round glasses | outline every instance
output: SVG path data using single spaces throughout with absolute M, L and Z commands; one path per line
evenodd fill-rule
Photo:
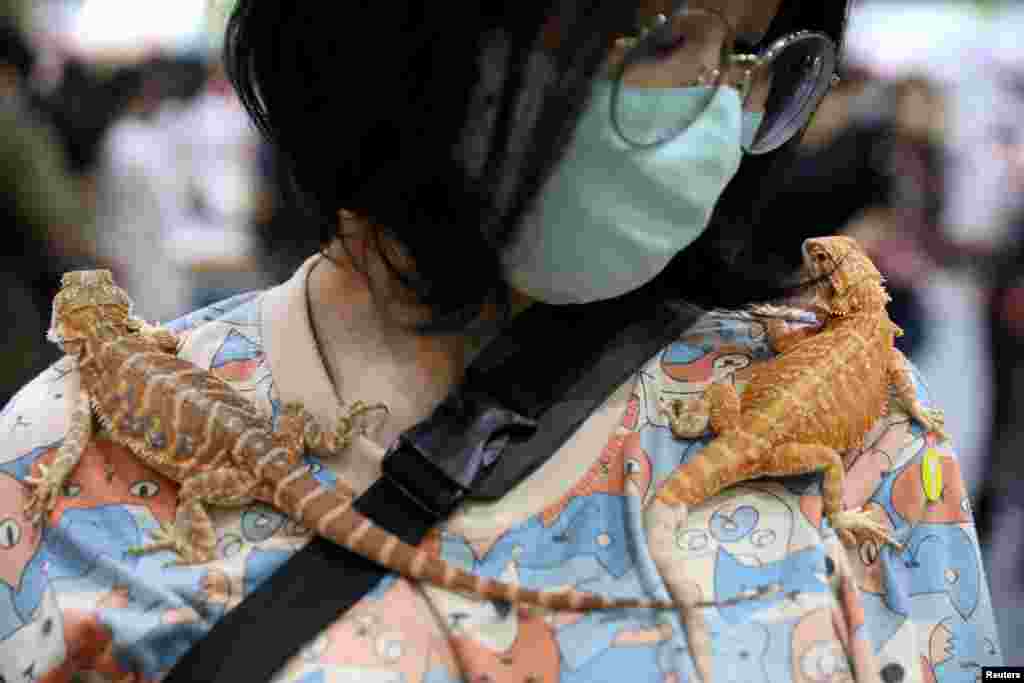
M 722 85 L 737 88 L 743 102 L 743 149 L 750 154 L 763 154 L 777 149 L 803 128 L 831 86 L 836 83 L 836 49 L 832 40 L 823 33 L 804 31 L 784 36 L 757 54 L 736 54 L 734 33 L 728 22 L 715 11 L 685 6 L 670 16 L 660 15 L 635 38 L 621 38 L 619 45 L 626 53 L 612 72 L 611 122 L 622 140 L 635 147 L 651 147 L 673 139 L 687 129 L 704 111 Z M 679 88 L 687 88 L 686 100 L 679 98 Z

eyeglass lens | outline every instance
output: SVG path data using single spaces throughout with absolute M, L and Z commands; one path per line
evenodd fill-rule
M 652 146 L 676 137 L 699 117 L 724 82 L 737 87 L 743 87 L 742 72 L 751 67 L 744 100 L 744 150 L 755 154 L 771 151 L 786 142 L 804 125 L 829 86 L 835 66 L 835 55 L 831 40 L 820 34 L 805 34 L 784 39 L 766 54 L 758 65 L 740 67 L 730 62 L 734 47 L 728 27 L 718 14 L 698 9 L 690 9 L 676 14 L 644 36 L 625 56 L 619 70 L 611 112 L 613 126 L 626 141 L 637 146 Z

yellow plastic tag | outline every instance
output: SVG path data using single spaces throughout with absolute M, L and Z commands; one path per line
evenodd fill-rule
M 941 498 L 943 488 L 942 455 L 936 448 L 929 448 L 925 453 L 921 466 L 924 491 L 926 497 L 929 502 L 938 502 Z

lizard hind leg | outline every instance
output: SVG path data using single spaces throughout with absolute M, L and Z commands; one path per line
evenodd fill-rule
M 842 487 L 845 474 L 845 467 L 841 457 L 834 449 L 824 445 L 791 442 L 780 445 L 764 456 L 766 461 L 763 474 L 769 476 L 786 476 L 822 471 L 824 475 L 822 486 L 823 511 L 831 526 L 847 544 L 857 545 L 858 538 L 870 539 L 882 544 L 900 545 L 890 535 L 885 527 L 873 519 L 869 513 L 863 511 L 843 510 Z
M 179 503 L 173 524 L 164 524 L 152 534 L 153 542 L 149 544 L 130 548 L 129 553 L 136 555 L 171 549 L 179 559 L 164 566 L 178 565 L 182 566 L 207 563 L 215 559 L 217 536 L 205 504 L 227 507 L 240 507 L 255 500 L 254 493 L 259 485 L 257 478 L 236 469 L 225 468 L 198 473 L 185 479 L 179 492 Z

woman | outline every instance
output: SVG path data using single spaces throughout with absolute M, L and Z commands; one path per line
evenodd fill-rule
M 499 322 L 537 301 L 561 305 L 610 299 L 640 288 L 709 305 L 733 306 L 786 293 L 802 237 L 755 230 L 758 182 L 782 161 L 829 81 L 847 10 L 844 2 L 708 0 L 699 8 L 613 2 L 516 3 L 514 10 L 462 4 L 456 13 L 412 3 L 349 3 L 328 15 L 319 5 L 240 0 L 228 31 L 227 64 L 244 102 L 290 164 L 297 188 L 323 226 L 326 246 L 281 287 L 228 300 L 171 325 L 186 336 L 179 353 L 235 384 L 268 413 L 297 398 L 328 425 L 353 401 L 384 402 L 391 413 L 335 461 L 311 463 L 323 480 L 342 479 L 359 492 L 378 476 L 385 445 L 431 413 Z M 985 585 L 952 456 L 945 449 L 946 502 L 922 513 L 913 480 L 920 444 L 895 414 L 875 430 L 874 449 L 854 461 L 847 504 L 861 506 L 878 489 L 876 508 L 909 545 L 901 556 L 873 546 L 842 551 L 833 533 L 820 527 L 820 496 L 816 477 L 741 485 L 693 510 L 686 527 L 677 529 L 678 562 L 656 565 L 647 546 L 642 509 L 658 486 L 703 440 L 674 440 L 660 406 L 698 394 L 713 381 L 742 381 L 752 360 L 767 354 L 762 325 L 744 316 L 708 316 L 615 392 L 546 464 L 497 503 L 466 505 L 425 545 L 446 559 L 479 573 L 550 589 L 570 584 L 607 595 L 664 595 L 667 575 L 722 604 L 705 612 L 714 661 L 695 664 L 678 615 L 642 611 L 549 615 L 475 601 L 399 579 L 384 582 L 286 665 L 276 681 L 688 680 L 956 680 L 999 658 Z M 173 515 L 172 487 L 117 447 L 98 440 L 79 465 L 74 498 L 53 511 L 44 540 L 13 516 L 3 577 L 11 587 L 3 654 L 13 673 L 97 669 L 112 677 L 158 678 L 220 617 L 310 537 L 268 509 L 256 507 L 217 513 L 218 560 L 198 567 L 164 568 L 163 552 L 126 559 L 123 551 Z M 55 370 L 40 378 L 6 412 L 7 424 L 32 423 L 7 439 L 12 511 L 22 502 L 18 482 L 62 438 L 67 416 L 47 409 L 70 381 Z M 800 29 L 826 34 L 783 41 L 789 48 L 742 83 L 731 55 L 759 50 Z M 784 596 L 726 602 L 756 585 L 783 584 Z M 632 26 L 668 14 L 655 30 L 638 36 Z M 63 617 L 64 631 L 40 620 Z M 658 107 L 661 87 L 671 107 Z

